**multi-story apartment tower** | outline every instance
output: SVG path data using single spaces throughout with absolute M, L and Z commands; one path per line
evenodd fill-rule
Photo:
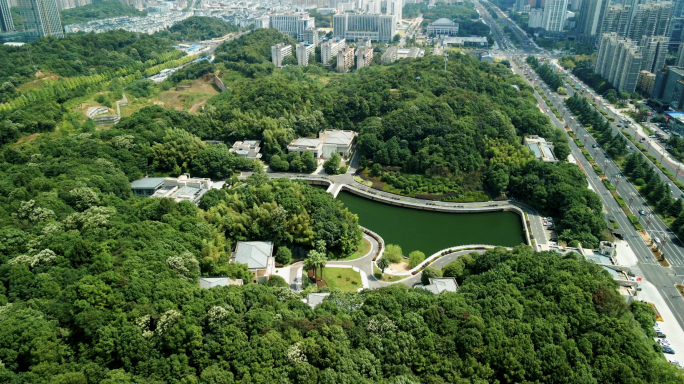
M 315 19 L 311 17 L 305 12 L 304 13 L 284 14 L 274 14 L 269 16 L 268 27 L 277 29 L 279 31 L 287 34 L 294 38 L 298 39 L 300 41 L 304 40 L 305 31 L 311 29 L 315 29 Z
M 272 59 L 272 63 L 278 68 L 282 67 L 282 63 L 284 58 L 292 55 L 292 46 L 288 44 L 280 43 L 271 47 Z
M 11 15 L 10 6 L 8 0 L 0 0 L 0 32 L 10 32 L 15 30 L 13 20 Z
M 386 14 L 395 16 L 395 22 L 397 23 L 401 22 L 402 16 L 402 0 L 387 0 L 387 3 Z
M 606 11 L 602 22 L 600 25 L 600 34 L 615 32 L 620 36 L 625 36 L 627 33 L 627 28 L 629 23 L 629 19 L 631 11 L 631 5 L 610 5 Z
M 373 50 L 372 45 L 370 40 L 364 40 L 366 41 L 361 41 L 358 45 L 356 53 L 356 68 L 358 69 L 370 65 L 373 59 Z
M 396 27 L 395 16 L 391 15 L 365 14 L 338 14 L 333 17 L 333 37 L 338 38 L 344 38 L 348 40 L 370 39 L 374 41 L 386 42 L 390 42 L 396 33 Z
M 657 72 L 665 66 L 666 56 L 668 50 L 669 40 L 668 36 L 643 36 L 643 37 L 640 43 L 642 59 L 642 64 L 641 69 L 653 73 Z
M 636 8 L 632 8 L 631 18 L 627 30 L 627 37 L 633 40 L 639 40 L 644 36 L 666 36 L 668 32 L 672 13 L 672 2 L 666 1 L 656 3 L 636 4 Z
M 303 42 L 317 46 L 319 42 L 318 33 L 316 29 L 312 28 L 313 29 L 308 29 L 304 31 L 303 36 Z
M 543 15 L 542 28 L 548 31 L 558 32 L 562 31 L 566 20 L 567 12 L 567 0 L 546 0 L 545 2 Z
M 582 2 L 578 20 L 577 21 L 577 29 L 580 33 L 591 36 L 594 36 L 600 33 L 601 25 L 606 13 L 606 9 L 610 3 L 610 0 L 584 0 Z
M 30 40 L 34 40 L 46 36 L 55 36 L 60 38 L 64 37 L 60 14 L 55 0 L 19 0 L 20 12 L 24 22 L 24 26 L 26 37 Z
M 346 45 L 344 48 L 337 52 L 337 72 L 345 72 L 349 70 L 354 64 L 355 53 L 355 49 Z
M 346 46 L 346 39 L 331 39 L 321 44 L 321 60 L 324 65 L 328 66 L 333 57 L 336 57 L 338 52 Z
M 307 66 L 310 61 L 310 57 L 315 54 L 315 45 L 306 43 L 302 42 L 296 45 L 296 56 L 298 65 L 303 66 Z
M 612 83 L 614 87 L 620 91 L 634 92 L 636 88 L 636 84 L 642 61 L 642 57 L 639 51 L 639 47 L 630 39 L 621 37 L 614 33 L 602 34 L 599 44 L 594 71 Z

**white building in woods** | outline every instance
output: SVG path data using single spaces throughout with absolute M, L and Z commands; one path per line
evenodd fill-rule
M 259 153 L 260 151 L 260 141 L 256 140 L 246 140 L 244 141 L 236 141 L 230 149 L 230 152 L 235 152 L 238 156 L 253 160 L 260 159 L 263 155 Z
M 356 68 L 358 69 L 370 65 L 373 59 L 373 48 L 370 40 L 365 40 L 360 42 L 359 42 L 356 53 Z
M 183 174 L 177 178 L 167 177 L 159 177 L 145 178 L 131 182 L 131 188 L 134 194 L 141 197 L 166 198 L 170 198 L 178 202 L 185 200 L 197 204 L 205 193 L 213 187 L 213 182 L 208 178 L 193 178 L 188 174 Z
M 324 301 L 326 297 L 327 297 L 331 294 L 329 293 L 309 293 L 306 299 L 302 299 L 302 301 L 306 303 L 313 309 Z
M 272 59 L 272 63 L 278 68 L 282 67 L 282 63 L 284 58 L 292 55 L 292 46 L 284 43 L 280 43 L 271 47 Z
M 439 37 L 446 36 L 457 36 L 459 28 L 459 24 L 449 19 L 445 18 L 440 18 L 429 24 L 427 28 L 427 35 L 434 35 Z
M 355 51 L 353 47 L 346 46 L 337 53 L 337 72 L 343 73 L 349 70 L 354 65 Z
M 298 65 L 302 66 L 306 66 L 309 64 L 311 56 L 315 56 L 315 45 L 302 42 L 296 45 L 296 56 Z
M 537 159 L 544 162 L 557 162 L 558 160 L 553 153 L 553 143 L 547 141 L 543 138 L 536 135 L 530 135 L 524 137 L 524 145 L 528 147 L 532 152 Z
M 324 65 L 328 66 L 333 57 L 337 57 L 338 51 L 346 46 L 346 39 L 331 39 L 321 44 L 321 61 Z
M 247 264 L 248 269 L 253 273 L 252 283 L 263 283 L 267 281 L 269 277 L 275 273 L 275 260 L 273 256 L 273 243 L 269 241 L 239 241 L 231 257 L 231 262 Z
M 305 151 L 312 151 L 315 158 L 329 159 L 334 152 L 338 153 L 344 158 L 350 158 L 354 142 L 357 132 L 348 130 L 326 130 L 319 132 L 319 138 L 299 138 L 292 141 L 288 146 L 288 153 L 295 152 L 302 154 Z
M 434 294 L 440 294 L 444 292 L 457 292 L 459 287 L 454 277 L 443 277 L 441 278 L 429 278 L 430 285 L 416 286 L 416 288 L 420 288 L 431 292 Z

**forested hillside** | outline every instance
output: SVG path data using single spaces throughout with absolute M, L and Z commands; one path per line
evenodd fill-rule
M 193 42 L 211 39 L 227 35 L 228 33 L 237 31 L 238 29 L 234 24 L 230 24 L 213 17 L 199 16 L 194 16 L 177 23 L 163 31 L 158 32 L 154 35 L 178 41 L 184 41 Z
M 452 52 L 445 74 L 442 57 L 402 60 L 387 66 L 372 66 L 344 75 L 327 75 L 321 68 L 290 66 L 278 71 L 270 62 L 270 45 L 293 40 L 273 30 L 264 28 L 217 48 L 216 62 L 188 65 L 166 82 L 156 83 L 141 78 L 181 64 L 170 39 L 120 32 L 41 39 L 23 48 L 1 47 L 0 74 L 8 103 L 0 104 L 0 383 L 203 383 L 383 383 L 387 384 L 450 383 L 684 383 L 681 373 L 663 359 L 660 347 L 652 341 L 655 313 L 646 303 L 625 304 L 608 273 L 574 253 L 534 252 L 527 246 L 459 256 L 442 270 L 444 275 L 458 279 L 459 292 L 439 295 L 401 285 L 355 293 L 334 292 L 314 310 L 301 301 L 304 296 L 282 287 L 252 284 L 247 265 L 228 263 L 232 246 L 240 240 L 271 240 L 281 260 L 306 257 L 312 249 L 343 258 L 357 250 L 361 234 L 357 217 L 324 190 L 286 179 L 269 180 L 260 165 L 231 153 L 226 145 L 208 145 L 201 140 L 262 140 L 263 160 L 277 162 L 280 169 L 296 172 L 316 167 L 313 155 L 285 156 L 287 143 L 299 136 L 315 136 L 322 128 L 356 129 L 362 163 L 397 188 L 407 179 L 406 191 L 440 180 L 447 180 L 454 195 L 475 189 L 516 198 L 555 218 L 560 240 L 595 248 L 605 229 L 601 203 L 576 165 L 561 161 L 557 164 L 537 162 L 521 143 L 525 134 L 538 134 L 554 142 L 556 156 L 563 161 L 569 152 L 564 133 L 554 128 L 537 107 L 532 88 L 503 65 L 482 63 L 470 56 Z M 224 77 L 229 89 L 216 96 L 197 114 L 151 106 L 126 114 L 117 125 L 97 127 L 82 114 L 92 101 L 106 103 L 123 96 L 144 99 L 177 81 L 193 80 L 213 71 Z M 187 174 L 224 180 L 234 188 L 210 190 L 197 206 L 189 202 L 133 197 L 129 182 L 142 177 Z M 227 276 L 246 280 L 246 285 L 200 289 L 198 276 Z M 61 77 L 53 83 L 33 84 L 37 72 Z M 242 170 L 255 172 L 242 183 L 234 176 Z M 313 284 L 304 293 L 317 291 Z
M 107 0 L 73 8 L 65 9 L 60 12 L 61 20 L 63 25 L 67 25 L 77 23 L 81 23 L 90 21 L 123 16 L 143 16 L 147 15 L 147 10 L 139 11 L 134 7 L 130 5 L 126 5 L 118 1 L 112 0 Z

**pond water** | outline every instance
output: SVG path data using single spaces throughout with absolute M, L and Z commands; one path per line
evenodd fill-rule
M 337 197 L 352 212 L 359 216 L 359 224 L 381 235 L 386 244 L 398 244 L 406 257 L 413 250 L 420 250 L 428 256 L 440 250 L 450 247 L 469 244 L 483 244 L 512 247 L 525 243 L 525 239 L 520 216 L 513 212 L 461 213 L 450 213 L 426 211 L 395 206 L 374 201 L 343 191 Z

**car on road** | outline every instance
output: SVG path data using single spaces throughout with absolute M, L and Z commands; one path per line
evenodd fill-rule
M 596 144 L 592 144 L 592 148 L 598 148 L 598 145 Z
M 639 211 L 640 216 L 641 215 L 645 215 L 645 211 L 642 209 L 640 210 Z
M 621 123 L 625 122 L 623 120 L 619 120 L 620 124 Z
M 618 129 L 619 128 L 622 128 L 622 125 L 621 124 L 617 124 Z

